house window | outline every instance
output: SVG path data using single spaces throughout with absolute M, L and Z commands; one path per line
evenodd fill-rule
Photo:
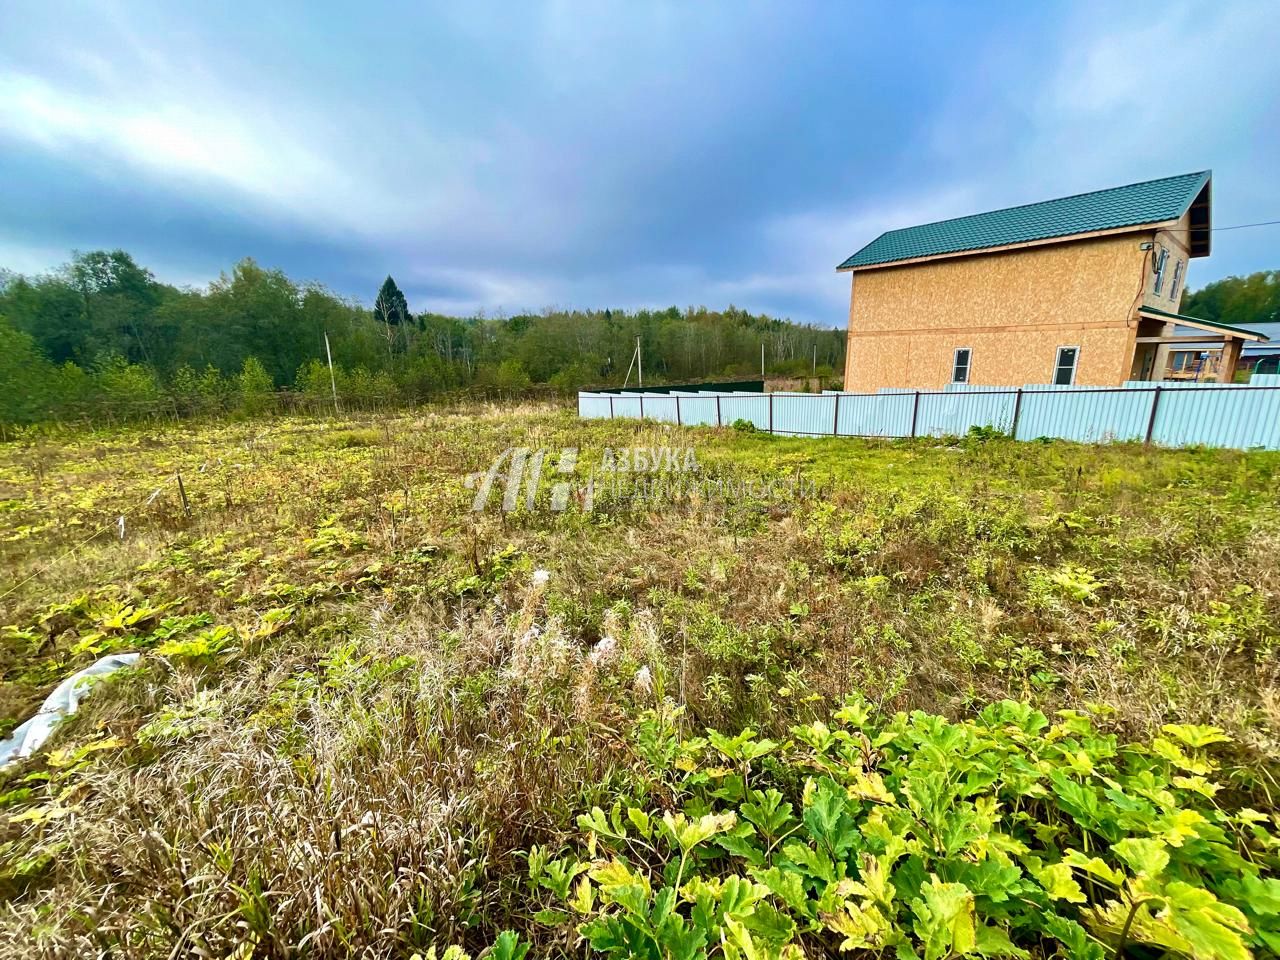
M 1184 261 L 1179 259 L 1175 265 L 1175 270 L 1173 276 L 1169 295 L 1171 299 L 1176 300 L 1184 266 Z
M 1156 260 L 1155 269 L 1154 294 L 1160 295 L 1162 290 L 1165 269 L 1167 258 L 1167 250 L 1162 248 Z
M 1167 377 L 1173 379 L 1193 379 L 1198 380 L 1203 376 L 1216 371 L 1216 358 L 1213 351 L 1197 350 L 1170 351 Z
M 1054 385 L 1073 385 L 1075 380 L 1079 349 L 1075 346 L 1059 346 L 1056 356 L 1053 381 Z
M 952 382 L 961 384 L 969 382 L 969 378 L 971 363 L 971 348 L 957 348 L 954 352 Z

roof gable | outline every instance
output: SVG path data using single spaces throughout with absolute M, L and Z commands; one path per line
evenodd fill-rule
M 840 264 L 839 271 L 935 256 L 983 250 L 1179 219 L 1207 188 L 1211 177 L 1210 171 L 1201 171 L 922 225 L 886 232 Z M 1208 227 L 1206 210 L 1204 229 Z

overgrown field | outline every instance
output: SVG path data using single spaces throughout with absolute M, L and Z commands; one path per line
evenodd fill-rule
M 876 956 L 1249 957 L 1280 953 L 1276 772 L 1280 767 L 1280 455 L 970 439 L 930 441 L 798 440 L 628 421 L 580 422 L 567 411 L 532 406 L 509 413 L 483 408 L 356 421 L 278 420 L 27 439 L 0 447 L 1 734 L 29 716 L 58 681 L 109 652 L 143 650 L 141 663 L 103 680 L 42 753 L 0 773 L 0 953 L 8 956 L 407 957 L 637 956 L 650 958 Z M 547 449 L 534 508 L 503 513 L 501 475 L 484 512 L 472 513 L 475 479 L 509 446 Z M 666 447 L 659 473 L 600 472 Z

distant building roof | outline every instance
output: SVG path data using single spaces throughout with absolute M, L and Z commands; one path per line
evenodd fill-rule
M 1206 170 L 922 225 L 887 231 L 840 264 L 840 271 L 957 253 L 970 252 L 1077 235 L 1177 220 L 1196 203 L 1192 218 L 1191 256 L 1202 256 L 1208 253 L 1210 171 Z
M 1170 321 L 1204 331 L 1221 332 L 1240 339 L 1265 342 L 1270 338 L 1265 333 L 1252 328 L 1225 324 L 1170 312 L 1155 308 L 1143 306 L 1138 309 L 1139 314 Z

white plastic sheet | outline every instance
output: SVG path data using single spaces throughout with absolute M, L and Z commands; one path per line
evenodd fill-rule
M 35 715 L 16 728 L 11 736 L 0 744 L 0 766 L 29 756 L 40 748 L 63 717 L 77 712 L 80 701 L 90 689 L 93 679 L 110 674 L 123 667 L 133 665 L 140 657 L 139 653 L 112 654 L 103 657 L 90 666 L 68 677 L 51 692 Z

